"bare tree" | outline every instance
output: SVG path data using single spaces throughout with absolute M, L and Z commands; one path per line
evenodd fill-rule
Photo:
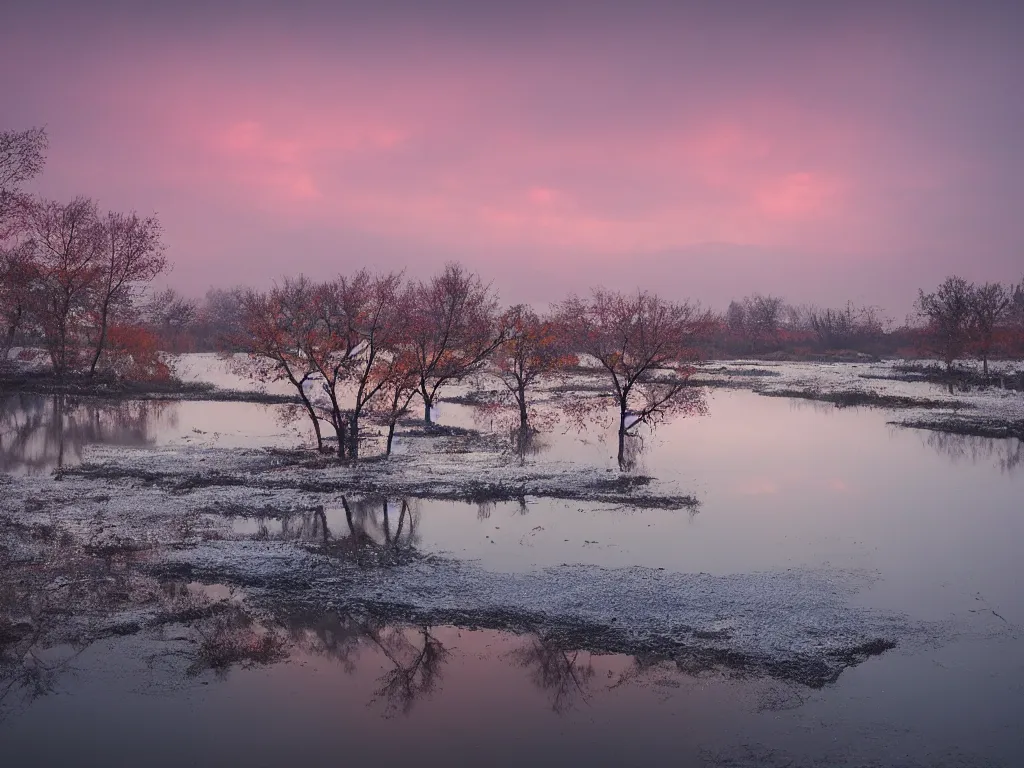
M 10 215 L 26 201 L 20 190 L 21 185 L 40 173 L 45 163 L 45 153 L 48 146 L 48 139 L 45 129 L 36 127 L 21 131 L 0 131 L 0 238 L 10 233 L 5 230 L 5 222 L 9 222 Z
M 926 294 L 923 290 L 919 291 L 917 306 L 919 315 L 926 320 L 925 337 L 926 344 L 944 360 L 948 371 L 952 369 L 953 362 L 961 357 L 969 340 L 974 288 L 972 284 L 957 276 L 950 276 L 944 281 L 935 292 Z
M 847 302 L 846 307 L 839 309 L 820 309 L 812 307 L 808 311 L 808 320 L 810 328 L 815 334 L 821 347 L 828 349 L 840 349 L 853 347 L 860 343 L 880 336 L 884 331 L 882 322 L 878 316 L 878 310 L 873 307 L 855 307 L 852 302 Z
M 233 337 L 233 346 L 247 354 L 244 358 L 231 358 L 247 374 L 261 381 L 278 380 L 287 381 L 293 386 L 314 429 L 318 451 L 323 451 L 323 440 L 318 412 L 307 389 L 316 372 L 312 367 L 306 352 L 315 322 L 312 305 L 315 287 L 304 275 L 297 278 L 288 278 L 269 292 L 248 291 L 242 296 L 241 331 Z
M 988 363 L 999 325 L 1007 316 L 1011 307 L 1011 293 L 1002 283 L 985 283 L 974 288 L 970 297 L 971 316 L 969 321 L 970 327 L 969 331 L 973 350 L 983 364 L 983 374 L 988 376 Z
M 782 322 L 785 305 L 782 298 L 769 295 L 754 294 L 744 299 L 746 329 L 756 347 L 763 348 L 774 345 L 777 341 Z
M 204 350 L 223 350 L 231 348 L 233 342 L 243 332 L 242 321 L 244 314 L 243 304 L 247 291 L 244 287 L 236 286 L 228 289 L 212 288 L 208 290 L 202 302 L 199 306 L 193 332 L 197 348 Z
M 164 349 L 175 351 L 191 351 L 187 345 L 188 339 L 187 335 L 194 326 L 198 318 L 199 307 L 195 300 L 185 298 L 171 287 L 152 294 L 142 308 L 142 319 L 146 326 L 158 336 Z
M 519 429 L 524 432 L 529 429 L 529 419 L 527 394 L 539 378 L 553 374 L 578 361 L 567 349 L 566 340 L 555 318 L 542 318 L 525 305 L 516 305 L 506 312 L 502 322 L 508 338 L 495 354 L 498 377 L 512 398 L 519 413 Z
M 1013 287 L 1012 293 L 1010 314 L 1013 322 L 1020 330 L 1024 330 L 1024 277 L 1021 282 Z
M 400 341 L 399 331 L 405 327 L 399 320 L 400 310 L 398 303 L 402 277 L 399 273 L 373 275 L 366 270 L 361 270 L 349 278 L 339 277 L 335 283 L 340 310 L 347 323 L 345 349 L 351 363 L 348 367 L 354 392 L 352 407 L 347 414 L 350 458 L 358 459 L 360 419 L 369 407 L 377 401 L 389 383 L 390 363 L 396 357 Z
M 32 258 L 31 250 L 26 243 L 21 243 L 9 249 L 0 249 L 0 319 L 2 335 L 0 342 L 0 363 L 6 361 L 11 349 L 19 334 L 24 328 L 30 312 L 34 292 L 37 287 L 38 270 Z
M 476 274 L 468 271 L 460 264 L 448 263 L 442 272 L 429 280 L 409 286 L 402 303 L 409 311 L 408 345 L 414 356 L 419 380 L 418 388 L 424 404 L 426 423 L 432 423 L 432 411 L 438 391 L 448 383 L 462 379 L 480 370 L 490 355 L 504 340 L 503 331 L 496 322 L 497 298 L 489 285 L 485 285 Z
M 110 212 L 101 224 L 102 246 L 101 256 L 97 259 L 98 273 L 95 290 L 97 337 L 89 371 L 90 376 L 94 375 L 107 340 L 108 328 L 114 314 L 119 310 L 130 306 L 134 297 L 133 292 L 141 284 L 148 284 L 168 268 L 161 239 L 162 229 L 156 217 L 141 218 L 134 212 L 127 214 Z
M 704 410 L 704 400 L 700 389 L 689 385 L 692 365 L 697 356 L 695 346 L 715 326 L 712 314 L 689 302 L 673 303 L 647 291 L 625 294 L 596 288 L 588 300 L 572 296 L 560 305 L 559 314 L 576 349 L 595 357 L 610 378 L 611 394 L 619 410 L 619 465 L 625 462 L 626 436 L 639 424 L 654 425 L 671 414 Z
M 29 208 L 31 228 L 29 235 L 33 258 L 38 270 L 39 289 L 34 307 L 55 372 L 61 376 L 76 365 L 86 339 L 90 294 L 97 282 L 102 241 L 99 221 L 95 202 L 79 196 L 66 205 L 46 200 L 35 203 Z
M 731 300 L 725 315 L 725 324 L 729 331 L 736 335 L 741 336 L 746 334 L 747 318 L 747 314 L 744 304 L 737 301 Z

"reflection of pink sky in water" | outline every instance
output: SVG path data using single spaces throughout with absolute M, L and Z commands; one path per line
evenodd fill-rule
M 135 675 L 111 677 L 95 666 L 92 652 L 78 663 L 87 671 L 67 683 L 74 695 L 46 697 L 17 721 L 17 730 L 0 730 L 10 755 L 31 747 L 31 754 L 50 765 L 71 762 L 83 753 L 113 765 L 130 749 L 154 750 L 181 763 L 250 758 L 253 764 L 318 764 L 339 758 L 354 765 L 400 765 L 412 759 L 423 766 L 469 764 L 508 765 L 571 764 L 582 759 L 593 765 L 612 757 L 627 764 L 645 764 L 660 757 L 692 752 L 695 744 L 726 748 L 730 742 L 725 723 L 735 726 L 737 717 L 752 719 L 758 700 L 788 694 L 769 683 L 754 681 L 741 690 L 727 680 L 686 676 L 668 662 L 640 671 L 632 657 L 569 652 L 582 685 L 569 695 L 520 657 L 535 641 L 532 635 L 515 636 L 493 631 L 432 627 L 429 632 L 449 653 L 433 691 L 413 701 L 407 715 L 390 710 L 381 690 L 395 663 L 372 640 L 360 639 L 344 664 L 318 654 L 297 654 L 290 663 L 250 671 L 232 670 L 226 682 L 211 682 L 207 688 L 179 690 L 182 682 L 173 680 L 161 695 L 140 691 L 140 681 L 155 676 L 140 661 Z M 62 739 L 39 738 L 53 723 L 86 722 L 98 711 L 116 718 L 124 734 L 121 738 L 96 740 L 93 730 L 71 728 L 62 731 Z M 410 644 L 420 643 L 420 628 L 403 630 Z
M 497 571 L 522 571 L 568 563 L 585 563 L 611 567 L 638 565 L 678 571 L 723 574 L 796 567 L 833 567 L 880 572 L 887 584 L 870 598 L 913 614 L 936 619 L 953 604 L 966 605 L 971 589 L 962 585 L 953 597 L 930 591 L 935 582 L 972 584 L 997 604 L 1021 605 L 1018 592 L 1004 574 L 1017 572 L 1016 542 L 1024 524 L 1018 512 L 1024 473 L 1003 471 L 996 457 L 977 455 L 975 462 L 953 457 L 922 440 L 921 431 L 890 428 L 884 410 L 838 409 L 740 391 L 714 391 L 709 416 L 668 423 L 646 438 L 639 471 L 676 483 L 680 492 L 693 493 L 703 502 L 693 517 L 685 511 L 635 510 L 529 498 L 526 508 L 513 501 L 482 507 L 464 503 L 416 500 L 417 548 L 471 560 Z M 614 428 L 610 419 L 607 440 L 554 430 L 544 436 L 549 448 L 526 461 L 540 466 L 549 461 L 571 461 L 615 468 Z M 442 402 L 440 423 L 474 425 L 470 408 Z M 331 534 L 344 537 L 348 531 L 340 505 L 327 506 Z M 253 533 L 255 521 L 239 521 L 240 531 Z M 272 534 L 281 523 L 266 521 Z M 1003 442 L 989 441 L 998 452 Z

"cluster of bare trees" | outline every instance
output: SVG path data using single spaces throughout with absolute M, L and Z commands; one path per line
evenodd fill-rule
M 395 428 L 415 398 L 422 406 L 425 421 L 430 425 L 439 393 L 449 384 L 483 372 L 495 378 L 507 394 L 507 404 L 518 414 L 520 431 L 530 430 L 530 397 L 539 381 L 566 373 L 579 363 L 578 354 L 590 355 L 605 373 L 608 391 L 577 409 L 603 409 L 615 402 L 619 413 L 620 442 L 639 423 L 653 424 L 665 416 L 693 404 L 696 388 L 687 387 L 698 340 L 714 326 L 711 314 L 689 303 L 673 303 L 646 292 L 626 294 L 596 289 L 588 298 L 571 296 L 543 317 L 521 304 L 502 311 L 492 287 L 459 264 L 452 263 L 428 280 L 407 280 L 398 273 L 374 274 L 366 270 L 321 283 L 302 277 L 285 279 L 269 291 L 246 291 L 242 297 L 241 327 L 233 340 L 233 349 L 248 353 L 233 360 L 256 379 L 285 381 L 294 389 L 313 428 L 318 448 L 324 450 L 324 428 L 333 432 L 339 455 L 358 459 L 361 425 L 368 417 L 387 429 L 385 455 L 390 454 Z
M 956 360 L 971 356 L 982 362 L 984 375 L 988 375 L 988 363 L 993 352 L 1007 337 L 1020 334 L 1024 327 L 1024 279 L 1019 285 L 1008 285 L 996 282 L 974 284 L 958 276 L 950 276 L 932 293 L 920 291 L 917 302 L 917 309 L 925 324 L 922 336 L 924 349 L 942 358 L 948 371 Z
M 730 303 L 724 315 L 719 318 L 719 346 L 727 353 L 767 352 L 796 347 L 813 348 L 820 351 L 865 349 L 874 346 L 886 333 L 886 323 L 877 307 L 859 307 L 850 302 L 840 308 L 823 308 L 815 306 L 800 306 L 789 304 L 781 297 L 756 293 Z
M 0 259 L 0 360 L 6 360 L 13 344 L 22 338 L 40 339 L 58 377 L 75 371 L 94 375 L 108 352 L 116 351 L 109 364 L 130 365 L 135 376 L 160 367 L 154 344 L 140 338 L 138 325 L 140 290 L 167 269 L 160 223 L 155 217 L 140 217 L 137 213 L 101 212 L 94 200 L 82 196 L 65 203 L 25 195 L 19 186 L 41 170 L 47 141 L 44 131 L 35 130 L 0 133 Z
M 335 433 L 339 456 L 358 457 L 361 421 L 371 413 L 388 427 L 388 453 L 396 424 L 416 395 L 420 395 L 428 424 L 441 387 L 478 371 L 506 338 L 493 291 L 476 276 L 454 263 L 429 281 L 405 281 L 399 273 L 374 274 L 364 270 L 326 282 L 314 282 L 304 277 L 288 278 L 268 292 L 249 290 L 242 297 L 241 329 L 234 340 L 236 348 L 249 354 L 239 363 L 258 379 L 286 381 L 293 386 L 314 428 L 318 447 L 323 449 L 322 422 Z
M 851 301 L 839 309 L 789 305 L 780 297 L 756 294 L 731 302 L 727 311 L 719 319 L 716 347 L 718 353 L 734 354 L 852 350 L 877 354 L 938 356 L 950 369 L 956 360 L 972 357 L 980 361 L 987 376 L 989 359 L 995 354 L 1014 355 L 1024 351 L 1024 280 L 1018 285 L 989 282 L 976 285 L 956 276 L 948 277 L 934 292 L 920 291 L 916 303 L 917 316 L 898 328 L 883 317 L 877 308 L 855 306 Z

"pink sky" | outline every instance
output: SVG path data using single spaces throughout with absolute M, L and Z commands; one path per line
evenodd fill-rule
M 394 4 L 224 3 L 215 11 L 187 3 L 165 11 L 132 10 L 129 4 L 39 2 L 5 14 L 0 31 L 1 128 L 46 124 L 51 138 L 49 163 L 36 191 L 59 198 L 90 193 L 106 207 L 159 213 L 174 267 L 169 283 L 196 295 L 212 284 L 264 284 L 298 270 L 319 277 L 364 265 L 425 275 L 448 259 L 460 259 L 493 280 L 507 301 L 547 302 L 594 284 L 650 287 L 672 297 L 696 296 L 716 306 L 755 290 L 780 294 L 797 303 L 875 302 L 901 318 L 917 292 L 955 270 L 972 279 L 1018 280 L 1024 273 L 1024 100 L 1024 16 L 1003 10 L 971 11 L 966 5 L 860 3 L 841 13 L 808 3 L 745 4 L 631 6 L 593 3 L 509 4 L 496 11 L 481 3 Z

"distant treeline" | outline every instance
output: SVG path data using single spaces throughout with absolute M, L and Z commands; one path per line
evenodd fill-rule
M 956 276 L 950 276 L 933 293 L 920 290 L 915 303 L 915 314 L 899 324 L 884 316 L 879 308 L 852 304 L 834 308 L 793 305 L 776 296 L 756 294 L 732 302 L 720 320 L 709 353 L 715 356 L 738 356 L 749 355 L 804 358 L 819 356 L 838 358 L 868 355 L 875 357 L 935 357 L 950 367 L 958 360 L 975 359 L 982 362 L 986 374 L 988 361 L 994 357 L 1019 359 L 1024 357 L 1024 278 L 1019 284 L 987 283 L 976 285 Z
M 759 357 L 798 358 L 858 356 L 935 358 L 951 364 L 958 360 L 975 359 L 982 362 L 995 358 L 1024 359 L 1024 280 L 1019 284 L 988 283 L 977 286 L 955 276 L 946 279 L 933 293 L 921 291 L 915 303 L 915 314 L 899 323 L 885 316 L 879 308 L 852 304 L 831 308 L 791 304 L 778 296 L 755 294 L 731 302 L 726 310 L 715 315 L 715 330 L 700 346 L 709 357 Z M 159 337 L 160 348 L 171 352 L 220 351 L 230 346 L 237 329 L 246 288 L 238 287 L 209 290 L 201 300 L 187 299 L 171 290 L 156 294 L 146 309 L 147 327 Z
M 0 360 L 6 360 L 13 347 L 43 348 L 56 374 L 110 373 L 131 378 L 160 377 L 168 372 L 158 352 L 239 351 L 253 347 L 253 312 L 258 300 L 280 299 L 285 287 L 306 286 L 307 300 L 323 302 L 324 292 L 355 279 L 353 275 L 315 285 L 298 276 L 265 293 L 239 287 L 209 290 L 202 300 L 189 299 L 172 290 L 154 291 L 151 284 L 169 269 L 158 219 L 131 213 L 102 212 L 91 199 L 80 197 L 65 203 L 35 198 L 21 192 L 21 185 L 42 170 L 48 140 L 43 129 L 0 133 Z M 782 297 L 756 294 L 731 302 L 723 314 L 700 312 L 701 332 L 688 339 L 689 347 L 704 358 L 743 356 L 848 359 L 864 356 L 936 357 L 950 367 L 957 361 L 975 357 L 986 369 L 990 357 L 1024 357 L 1024 284 L 989 283 L 974 285 L 954 275 L 932 292 L 919 291 L 915 316 L 898 325 L 873 307 L 852 305 L 828 308 L 789 305 Z M 412 283 L 392 274 L 394 299 L 400 312 L 421 315 L 430 308 L 416 306 Z M 496 293 L 487 288 L 488 323 L 533 310 L 521 307 L 499 313 Z M 537 319 L 564 341 L 558 310 Z M 342 314 L 318 318 L 321 324 L 358 323 Z M 457 275 L 479 282 L 477 277 L 458 266 Z M 692 306 L 666 298 L 665 306 Z M 368 280 L 385 277 L 359 272 Z

